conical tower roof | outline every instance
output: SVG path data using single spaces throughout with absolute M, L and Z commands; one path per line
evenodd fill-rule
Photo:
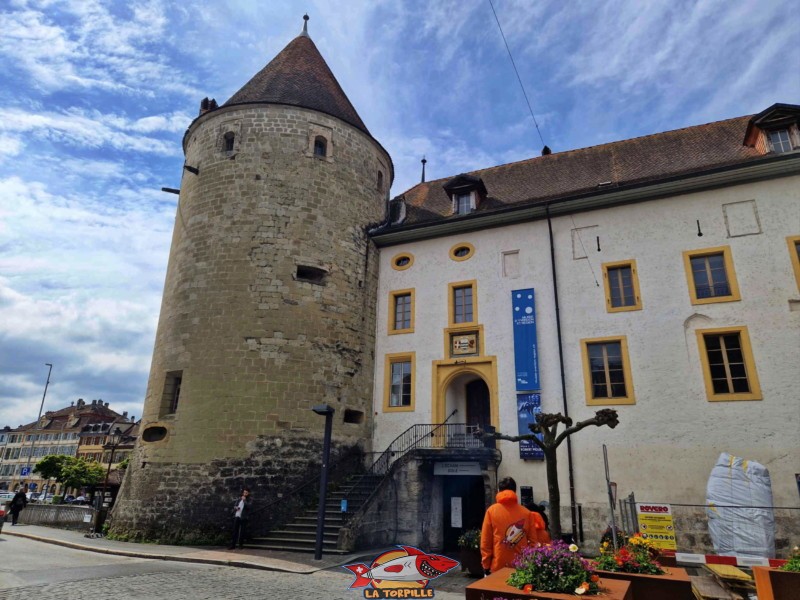
M 327 64 L 304 28 L 303 32 L 286 46 L 279 54 L 226 102 L 223 106 L 254 103 L 270 103 L 291 105 L 319 111 L 336 117 L 371 135 L 347 97 Z

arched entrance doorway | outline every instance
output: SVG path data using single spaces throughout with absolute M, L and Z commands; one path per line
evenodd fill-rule
M 442 477 L 443 523 L 443 546 L 446 551 L 457 551 L 457 538 L 469 529 L 480 529 L 486 506 L 486 484 L 485 473 L 471 471 L 460 475 Z M 457 424 L 462 423 L 468 426 L 484 428 L 492 424 L 492 396 L 489 385 L 484 378 L 484 373 L 472 366 L 458 365 L 443 382 L 446 411 L 449 416 L 456 409 L 456 414 L 447 422 Z M 474 457 L 465 454 L 460 460 L 467 462 L 474 461 Z
M 451 361 L 434 361 L 434 377 L 432 393 L 432 414 L 433 422 L 442 423 L 456 410 L 456 414 L 449 419 L 448 423 L 463 423 L 471 425 L 489 425 L 498 426 L 497 386 L 497 371 L 494 357 L 477 357 L 455 363 Z
M 488 386 L 482 379 L 478 378 L 466 384 L 465 388 L 466 424 L 480 427 L 484 429 L 491 424 L 490 405 L 490 395 Z

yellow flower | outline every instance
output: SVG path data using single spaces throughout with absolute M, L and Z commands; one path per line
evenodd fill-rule
M 574 544 L 572 544 L 569 546 L 569 550 L 573 553 L 578 551 L 578 546 Z

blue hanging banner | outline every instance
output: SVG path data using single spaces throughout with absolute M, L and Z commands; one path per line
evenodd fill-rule
M 529 424 L 535 423 L 535 415 L 541 413 L 541 395 L 538 393 L 530 393 L 528 394 L 517 394 L 518 427 L 519 435 L 531 434 Z M 523 440 L 519 442 L 520 458 L 525 459 L 544 460 L 544 453 L 534 442 L 527 440 Z M 538 433 L 538 436 L 541 440 L 542 435 Z
M 539 365 L 536 332 L 534 289 L 512 290 L 513 327 L 516 382 L 516 390 L 520 392 L 541 390 L 539 378 Z

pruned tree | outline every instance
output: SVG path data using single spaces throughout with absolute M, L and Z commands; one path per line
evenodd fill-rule
M 62 483 L 61 474 L 64 463 L 72 457 L 65 455 L 47 455 L 37 462 L 33 470 L 36 473 L 40 474 L 43 479 L 53 479 L 57 482 Z
M 61 473 L 65 486 L 79 488 L 96 485 L 103 480 L 105 473 L 103 466 L 95 462 L 83 460 L 82 458 L 66 457 L 70 459 L 64 462 Z
M 517 443 L 523 440 L 529 440 L 542 450 L 545 458 L 550 510 L 550 524 L 551 534 L 554 539 L 560 539 L 562 534 L 560 511 L 560 490 L 558 480 L 557 457 L 557 449 L 568 437 L 589 426 L 607 426 L 613 429 L 617 426 L 619 422 L 616 410 L 610 409 L 603 409 L 596 412 L 594 417 L 573 424 L 572 419 L 559 413 L 540 413 L 535 416 L 535 423 L 528 425 L 532 433 L 515 436 L 511 436 L 498 432 L 491 433 L 482 431 L 478 434 L 484 439 L 504 440 Z M 564 424 L 565 428 L 561 432 L 557 431 L 560 424 Z
M 46 498 L 50 480 L 54 480 L 58 483 L 63 483 L 62 471 L 65 464 L 73 458 L 66 455 L 47 455 L 38 461 L 34 467 L 33 471 L 41 475 L 42 478 L 47 480 L 45 487 L 45 496 Z

